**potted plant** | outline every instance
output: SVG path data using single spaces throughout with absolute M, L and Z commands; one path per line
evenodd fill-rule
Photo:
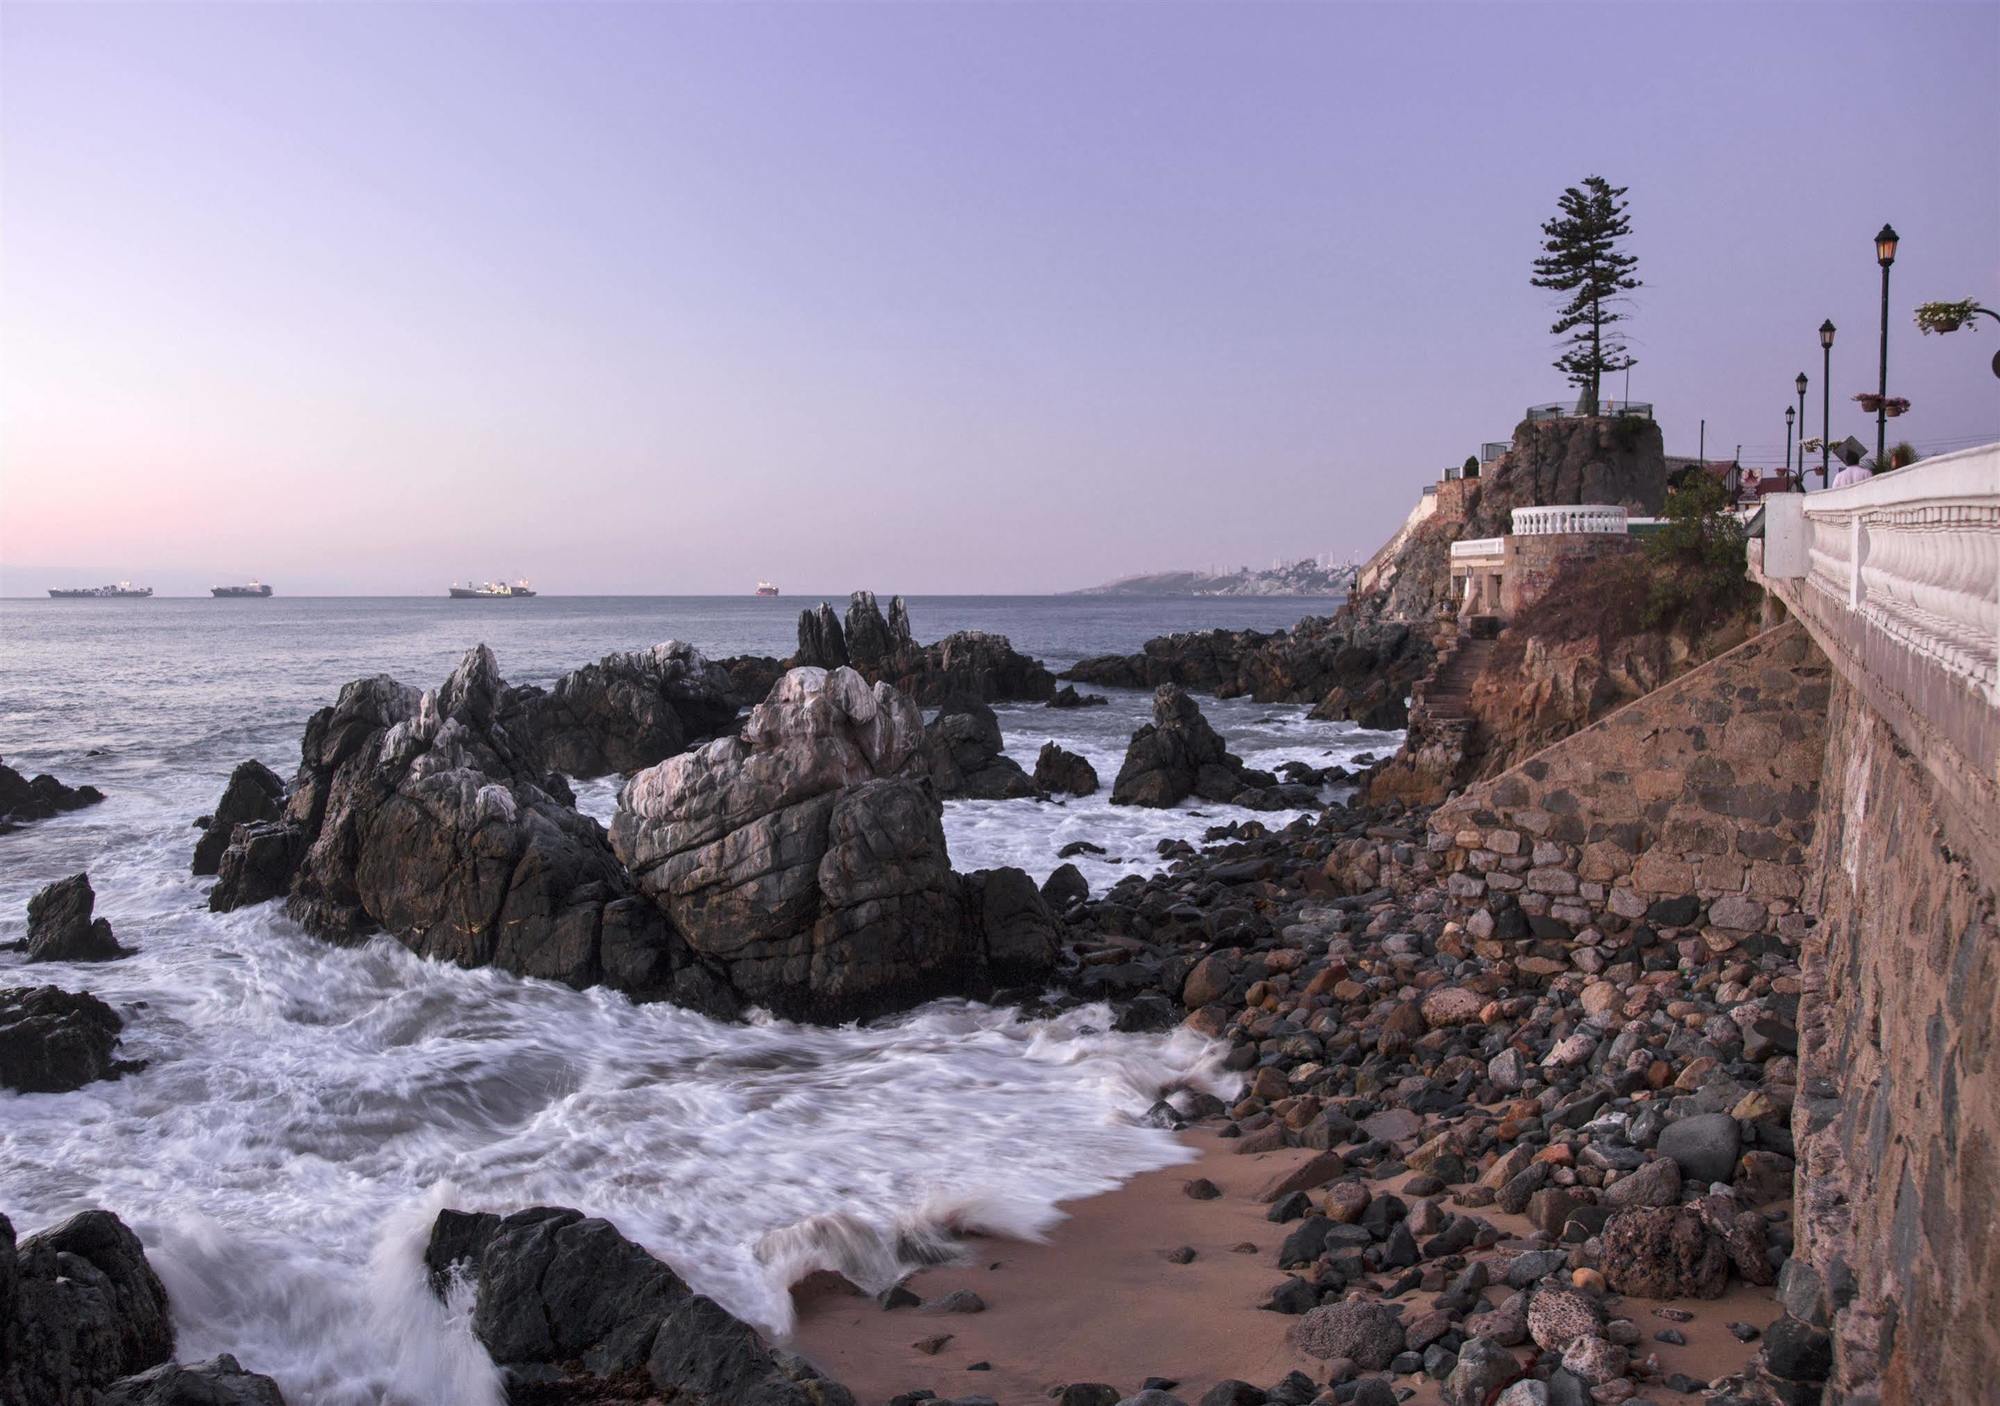
M 1892 418 L 1897 417 L 1907 412 L 1910 408 L 1910 401 L 1903 397 L 1888 397 L 1881 402 L 1882 413 L 1886 416 Z
M 1954 300 L 1926 302 L 1916 309 L 1915 320 L 1921 332 L 1927 335 L 1933 333 L 1946 334 L 1957 330 L 1980 315 L 1994 316 L 2000 321 L 2000 316 L 1981 306 L 1975 299 Z
M 1872 392 L 1856 393 L 1853 398 L 1861 407 L 1865 411 L 1872 414 L 1884 407 L 1884 397 L 1878 393 Z

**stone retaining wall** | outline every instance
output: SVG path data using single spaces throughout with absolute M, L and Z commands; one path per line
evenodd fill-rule
M 1641 919 L 1697 937 L 1714 953 L 1726 952 L 1753 934 L 1775 931 L 1794 937 L 1807 925 L 1799 912 L 1825 746 L 1829 667 L 1800 626 L 1789 622 L 1754 638 L 1439 807 L 1430 820 L 1430 849 L 1442 858 L 1450 896 L 1470 908 L 1510 894 L 1530 918 L 1553 918 L 1575 931 L 1611 915 L 1619 923 Z
M 1799 1154 L 1798 1255 L 1815 1273 L 1793 1276 L 1787 1309 L 1817 1328 L 1833 1310 L 1834 1378 L 1828 1402 L 1965 1402 L 1993 1400 L 2000 1378 L 2000 935 L 1990 877 L 1983 883 L 1962 840 L 1950 833 L 1936 778 L 1844 679 L 1833 688 L 1819 823 L 1806 898 L 1820 920 L 1803 948 L 1800 1036 L 1803 1085 L 1793 1118 Z

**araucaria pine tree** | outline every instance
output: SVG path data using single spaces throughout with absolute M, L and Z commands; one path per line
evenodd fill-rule
M 1553 364 L 1583 391 L 1588 413 L 1598 410 L 1601 377 L 1636 365 L 1616 327 L 1625 319 L 1623 294 L 1642 285 L 1635 273 L 1637 257 L 1618 250 L 1617 241 L 1630 233 L 1624 187 L 1613 188 L 1603 178 L 1593 175 L 1562 193 L 1559 216 L 1543 224 L 1544 254 L 1535 260 L 1533 285 L 1570 295 L 1550 332 L 1558 337 L 1568 333 L 1569 346 Z

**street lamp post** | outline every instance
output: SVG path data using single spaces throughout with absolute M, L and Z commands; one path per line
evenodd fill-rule
M 1883 472 L 1885 467 L 1886 417 L 1886 373 L 1888 334 L 1890 269 L 1896 256 L 1899 237 L 1891 225 L 1886 223 L 1874 238 L 1877 256 L 1882 272 L 1880 349 L 1878 371 L 1877 448 L 1875 459 L 1875 472 Z
M 1829 319 L 1822 322 L 1819 333 L 1823 351 L 1823 373 L 1822 380 L 1823 402 L 1822 449 L 1822 489 L 1829 487 L 1830 447 L 1830 354 L 1836 331 L 1835 325 Z
M 1785 410 L 1784 415 L 1787 424 L 1786 435 L 1786 461 L 1785 468 L 1788 476 L 1792 469 L 1792 447 L 1795 412 L 1792 406 L 1788 405 Z
M 1806 471 L 1804 455 L 1805 397 L 1808 386 L 1808 377 L 1802 370 L 1796 378 L 1795 385 L 1798 396 L 1798 441 L 1799 447 L 1797 471 L 1793 487 L 1796 492 L 1805 493 L 1804 476 Z

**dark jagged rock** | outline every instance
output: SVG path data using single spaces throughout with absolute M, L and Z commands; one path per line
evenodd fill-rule
M 262 763 L 253 759 L 240 763 L 235 767 L 194 851 L 192 873 L 197 876 L 216 874 L 237 826 L 278 821 L 282 818 L 284 805 L 284 784 L 278 776 Z
M 1090 898 L 1089 883 L 1074 864 L 1066 862 L 1057 866 L 1044 882 L 1040 890 L 1044 903 L 1054 912 L 1060 913 Z
M 1016 652 L 1006 637 L 981 631 L 961 631 L 929 646 L 918 644 L 911 635 L 907 612 L 901 597 L 893 597 L 886 618 L 872 592 L 858 591 L 851 596 L 844 627 L 826 602 L 800 615 L 796 665 L 829 668 L 850 665 L 870 683 L 887 682 L 927 708 L 963 694 L 987 702 L 1014 700 L 1043 701 L 1055 695 L 1055 679 L 1040 662 Z
M 613 654 L 562 676 L 549 690 L 524 685 L 506 690 L 497 718 L 516 744 L 535 748 L 536 769 L 587 778 L 642 769 L 732 728 L 738 711 L 736 685 L 731 673 L 690 645 L 672 639 L 647 650 Z
M 190 1364 L 168 1363 L 112 1383 L 99 1397 L 100 1406 L 286 1406 L 278 1384 L 270 1377 L 245 1370 L 233 1355 L 221 1354 L 211 1360 Z
M 594 1380 L 643 1381 L 655 1391 L 688 1406 L 852 1406 L 851 1394 L 795 1356 L 771 1348 L 750 1328 L 692 1290 L 667 1266 L 602 1221 L 568 1209 L 542 1207 L 506 1216 L 443 1211 L 435 1223 L 425 1257 L 432 1287 L 441 1297 L 452 1273 L 463 1273 L 474 1288 L 473 1332 L 499 1365 L 521 1380 L 584 1392 Z
M 1065 684 L 1050 697 L 1045 706 L 1058 709 L 1068 709 L 1109 706 L 1109 699 L 1099 694 L 1080 694 L 1074 686 Z
M 5 833 L 21 824 L 48 818 L 60 813 L 77 810 L 103 801 L 104 794 L 93 786 L 68 787 L 49 774 L 39 774 L 31 779 L 23 777 L 20 772 L 0 761 L 0 833 Z
M 79 873 L 46 886 L 30 899 L 27 910 L 26 960 L 88 962 L 112 960 L 131 953 L 119 945 L 107 920 L 93 917 L 95 896 L 87 875 Z
M 169 1360 L 174 1342 L 165 1290 L 147 1262 L 138 1238 L 112 1213 L 92 1209 L 16 1244 L 12 1223 L 0 1215 L 0 1398 L 13 1406 L 98 1406 L 98 1389 Z
M 794 661 L 795 666 L 831 669 L 847 666 L 849 662 L 845 632 L 831 605 L 823 601 L 816 607 L 801 612 L 798 624 L 798 646 Z
M 1099 777 L 1087 759 L 1063 748 L 1053 741 L 1045 743 L 1038 756 L 1032 784 L 1041 791 L 1086 796 L 1096 793 L 1100 785 Z
M 664 999 L 722 1014 L 734 1004 L 711 970 L 694 958 L 656 908 L 636 893 L 598 825 L 549 792 L 535 741 L 517 742 L 499 716 L 507 691 L 489 649 L 473 648 L 441 688 L 423 695 L 384 676 L 355 681 L 309 722 L 287 815 L 307 844 L 286 905 L 293 918 L 322 939 L 350 942 L 380 927 L 421 955 L 585 986 L 603 983 L 645 999 Z
M 89 993 L 73 993 L 51 986 L 0 989 L 0 1085 L 25 1093 L 67 1092 L 97 1080 L 114 1078 L 144 1068 L 143 1062 L 117 1061 L 112 1052 L 124 1022 L 107 1004 Z
M 1609 1218 L 1603 1230 L 1605 1280 L 1618 1293 L 1651 1298 L 1718 1298 L 1725 1290 L 1730 1263 L 1726 1246 L 1695 1209 L 1683 1206 L 1624 1210 Z
M 1516 427 L 1509 450 L 1479 481 L 1461 535 L 1468 538 L 1510 534 L 1512 510 L 1517 507 L 1582 503 L 1622 505 L 1635 515 L 1658 515 L 1665 501 L 1667 478 L 1661 433 L 1656 421 L 1632 417 L 1565 417 L 1560 419 L 1523 421 Z
M 877 1014 L 946 992 L 974 993 L 1034 973 L 1016 968 L 1017 947 L 996 948 L 985 913 L 949 866 L 938 802 L 927 786 L 905 775 L 922 742 L 921 716 L 911 700 L 886 684 L 868 685 L 853 669 L 791 671 L 750 716 L 742 732 L 639 773 L 624 787 L 611 835 L 618 853 L 699 955 L 718 964 L 741 997 L 796 1019 L 843 1020 Z
M 1112 804 L 1167 808 L 1192 795 L 1216 802 L 1232 802 L 1248 793 L 1276 786 L 1276 777 L 1247 769 L 1227 748 L 1201 713 L 1197 703 L 1179 687 L 1168 683 L 1155 692 L 1153 721 L 1135 732 L 1112 790 Z
M 282 820 L 237 826 L 219 860 L 217 881 L 207 897 L 211 912 L 224 912 L 285 896 L 306 850 L 306 838 L 301 828 L 292 822 Z
M 1305 617 L 1291 631 L 1215 630 L 1175 634 L 1148 640 L 1138 655 L 1085 658 L 1062 676 L 1071 681 L 1132 688 L 1157 688 L 1168 683 L 1226 698 L 1247 695 L 1260 702 L 1310 703 L 1317 718 L 1354 721 L 1368 727 L 1392 728 L 1406 725 L 1408 686 L 1428 671 L 1434 652 L 1425 633 L 1348 607 L 1331 617 Z
M 924 745 L 911 762 L 911 774 L 926 777 L 941 798 L 1006 799 L 1035 796 L 1036 785 L 1016 761 L 1004 755 L 1002 734 L 995 712 L 981 700 L 968 694 L 947 699 L 925 730 Z
M 728 675 L 731 694 L 738 708 L 747 708 L 762 700 L 787 670 L 785 661 L 769 656 L 732 656 L 715 662 Z

